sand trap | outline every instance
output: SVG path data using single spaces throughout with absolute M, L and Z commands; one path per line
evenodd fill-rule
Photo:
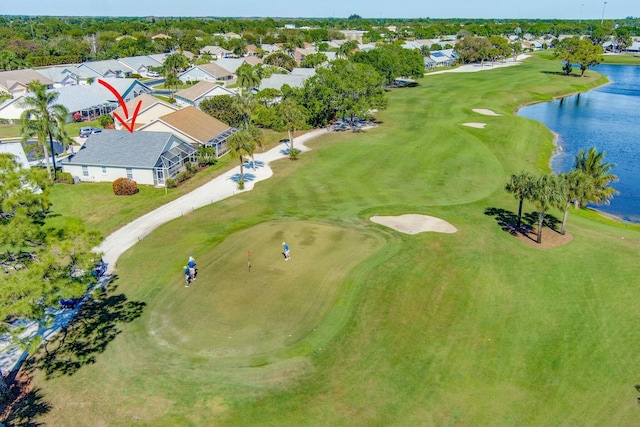
M 476 128 L 484 128 L 486 125 L 486 123 L 470 122 L 462 124 L 465 126 Z
M 483 115 L 490 116 L 503 116 L 500 114 L 498 114 L 488 109 L 473 109 L 472 111 Z
M 394 216 L 374 216 L 370 218 L 371 221 L 394 229 L 407 234 L 417 234 L 423 232 L 455 233 L 457 230 L 454 226 L 443 220 L 438 218 L 424 215 L 414 214 L 404 214 L 406 215 Z

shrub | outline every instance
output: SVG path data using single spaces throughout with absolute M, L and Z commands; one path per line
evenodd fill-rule
M 188 170 L 186 170 L 184 171 L 179 173 L 176 177 L 176 181 L 179 183 L 183 182 L 190 178 L 193 174 Z
M 193 163 L 188 162 L 186 163 L 185 164 L 186 170 L 190 173 L 190 177 L 191 176 L 197 173 L 198 169 L 197 165 Z
M 112 117 L 108 114 L 103 114 L 105 115 L 101 115 L 98 120 L 100 124 L 103 128 L 108 128 L 106 127 L 114 123 L 114 121 Z
M 244 180 L 240 179 L 239 181 L 238 179 L 238 189 L 240 190 L 244 190 Z
M 133 179 L 127 178 L 117 178 L 112 184 L 113 189 L 115 195 L 132 195 L 137 193 L 138 191 L 137 183 Z
M 289 150 L 289 156 L 290 160 L 297 160 L 301 152 L 299 149 L 293 148 Z
M 165 181 L 165 183 L 166 187 L 170 188 L 174 188 L 177 187 L 177 183 L 175 179 L 167 178 Z
M 57 175 L 57 177 L 59 182 L 64 182 L 70 184 L 74 184 L 74 180 L 72 175 L 68 172 L 59 172 Z

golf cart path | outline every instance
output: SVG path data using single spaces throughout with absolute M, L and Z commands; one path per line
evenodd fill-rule
M 113 273 L 118 257 L 136 243 L 161 225 L 194 210 L 240 193 L 252 190 L 257 182 L 267 179 L 274 175 L 268 163 L 288 156 L 289 144 L 285 143 L 277 146 L 266 152 L 255 154 L 255 171 L 251 166 L 251 159 L 244 163 L 245 189 L 238 191 L 239 167 L 235 167 L 198 188 L 136 219 L 110 234 L 95 250 L 103 253 L 103 259 L 108 265 L 107 273 Z M 294 139 L 294 147 L 304 152 L 310 149 L 303 144 L 309 140 L 329 132 L 327 128 L 320 128 L 307 133 Z

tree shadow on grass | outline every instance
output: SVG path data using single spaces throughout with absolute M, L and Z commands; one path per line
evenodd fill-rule
M 539 219 L 538 212 L 528 212 L 522 214 L 521 223 L 520 227 L 517 227 L 517 214 L 513 212 L 500 208 L 489 207 L 484 211 L 485 215 L 495 217 L 496 221 L 503 231 L 505 231 L 515 236 L 520 234 L 533 240 L 530 235 L 535 232 L 534 231 Z M 545 214 L 543 225 L 557 232 L 561 223 L 559 219 L 554 216 L 549 214 Z
M 120 333 L 119 324 L 123 322 L 130 322 L 142 315 L 146 302 L 128 301 L 124 294 L 114 294 L 115 288 L 111 288 L 106 292 L 87 301 L 80 309 L 75 319 L 41 346 L 37 353 L 28 359 L 25 363 L 24 369 L 32 373 L 34 369 L 40 369 L 45 372 L 47 379 L 76 373 L 83 365 L 95 363 L 98 355 L 104 351 L 109 343 Z
M 36 421 L 38 417 L 50 412 L 52 406 L 43 399 L 40 389 L 32 387 L 32 376 L 27 373 L 21 373 L 18 378 L 13 379 L 9 388 L 9 392 L 2 401 L 0 405 L 0 422 L 6 427 L 15 426 L 32 427 L 41 426 L 43 423 Z

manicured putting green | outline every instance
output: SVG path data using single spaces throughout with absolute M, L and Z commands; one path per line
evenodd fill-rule
M 195 254 L 198 267 L 197 281 L 185 289 L 183 275 L 176 275 L 149 305 L 152 310 L 148 319 L 148 331 L 158 345 L 204 356 L 224 357 L 245 356 L 269 353 L 294 344 L 301 340 L 318 327 L 338 296 L 345 277 L 352 268 L 381 246 L 382 239 L 366 232 L 317 223 L 277 221 L 261 224 L 234 234 L 206 253 Z M 291 248 L 291 259 L 286 261 L 281 253 L 284 240 Z M 250 250 L 251 269 L 248 268 L 248 254 Z

